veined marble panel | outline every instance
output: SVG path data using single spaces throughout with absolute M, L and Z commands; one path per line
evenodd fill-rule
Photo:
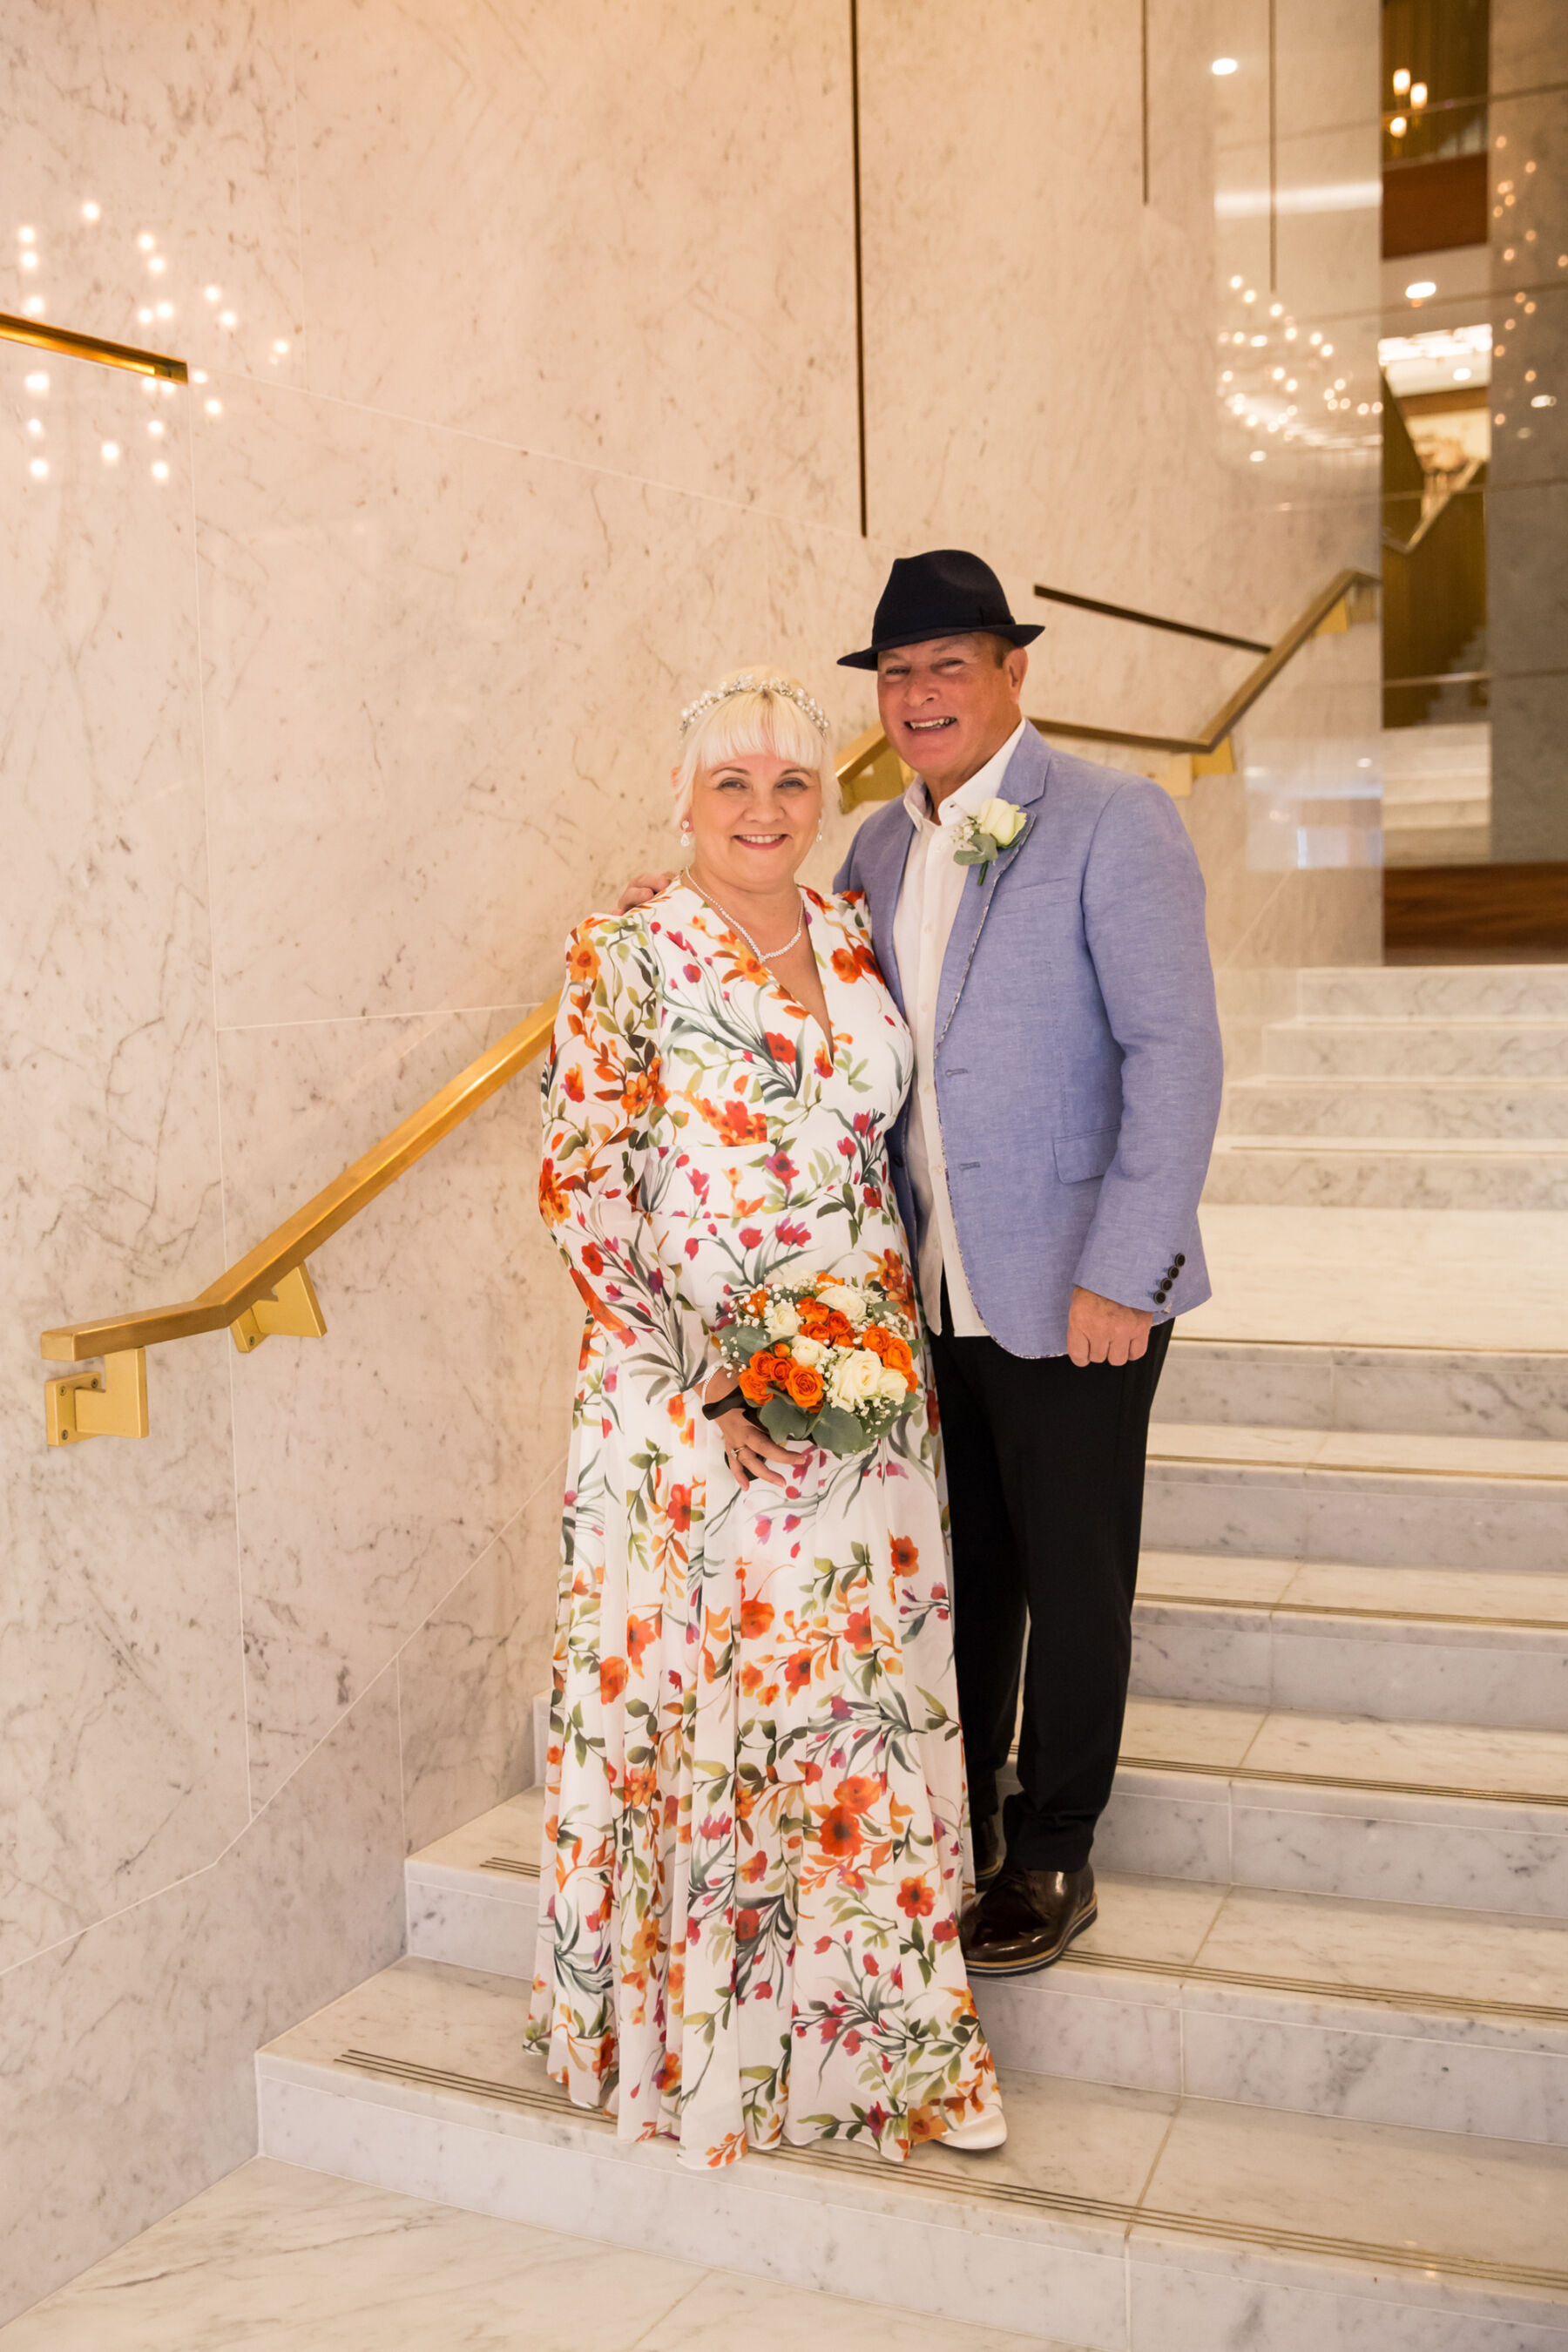
M 0 1768 L 0 1966 L 208 1863 L 247 1818 L 227 1380 L 216 1340 L 154 1353 L 149 1368 L 152 1437 L 47 1449 L 38 1332 L 66 1318 L 198 1291 L 223 1264 L 185 394 L 162 394 L 119 373 L 0 344 L 0 410 L 7 455 L 0 506 L 0 597 L 9 652 L 0 740 L 9 815 L 0 912 L 6 997 L 5 1117 L 0 1146 L 0 1284 L 7 1307 L 0 1372 L 5 1472 L 0 1507 L 10 1601 L 0 1633 L 0 1681 L 7 1694 Z
M 703 9 L 612 0 L 583 17 L 534 0 L 500 15 L 472 0 L 377 0 L 300 20 L 297 48 L 303 248 L 311 322 L 311 387 L 344 400 L 465 427 L 518 446 L 854 530 L 858 499 L 848 26 L 834 0 L 763 0 Z
M 458 1639 L 465 1606 L 510 1615 L 511 1603 L 457 1588 L 560 1460 L 566 1442 L 581 1307 L 537 1216 L 534 1192 L 539 1144 L 537 1070 L 528 1069 L 321 1252 L 312 1265 L 329 1330 L 325 1342 L 274 1339 L 236 1370 L 237 1445 L 253 1791 L 267 1796 L 432 1613 L 452 1605 L 456 1620 L 424 1635 L 423 1660 Z M 256 1239 L 511 1025 L 524 1007 L 491 1013 L 229 1031 L 221 1039 L 231 1234 Z
M 254 2053 L 258 2044 L 380 1966 L 399 1950 L 403 1935 L 402 1846 L 395 1682 L 384 1676 L 219 1862 L 8 1973 L 4 1985 L 6 2030 L 0 2065 L 6 2128 L 0 2144 L 0 2205 L 9 2222 L 0 2278 L 0 2317 L 20 2310 L 253 2153 L 257 2140 Z
M 565 1454 L 544 1468 L 528 1502 L 411 1639 L 398 1661 L 403 1748 L 405 1832 L 411 1853 L 542 1776 L 542 1759 L 533 1753 L 532 1700 L 550 1686 Z M 558 1399 L 544 1419 L 560 1421 Z
M 563 938 L 581 915 L 615 899 L 629 870 L 674 859 L 668 780 L 681 704 L 724 672 L 768 656 L 767 523 L 728 506 L 531 457 L 468 436 L 226 379 L 219 418 L 201 417 L 197 486 L 220 1025 L 535 1002 L 559 984 Z
M 2 2352 L 100 2352 L 110 2329 L 117 2352 L 230 2352 L 243 2335 L 280 2342 L 300 2331 L 319 2347 L 382 2334 L 405 2352 L 441 2352 L 515 2343 L 521 2327 L 534 2344 L 563 2342 L 581 2328 L 584 2267 L 590 2264 L 597 2304 L 593 2336 L 599 2352 L 700 2352 L 743 2339 L 756 2352 L 790 2352 L 807 2340 L 826 2352 L 884 2352 L 887 2315 L 873 2306 L 560 2234 L 372 2189 L 266 2158 L 255 2158 L 0 2333 Z M 1066 2352 L 1038 2338 L 900 2313 L 897 2335 L 905 2352 Z
M 6 89 L 6 136 L 0 155 L 0 210 L 7 227 L 0 259 L 0 309 L 16 314 L 36 300 L 47 322 L 183 357 L 202 367 L 229 367 L 287 382 L 300 375 L 303 320 L 297 219 L 289 0 L 209 0 L 198 10 L 176 5 L 86 13 L 53 0 L 21 0 L 0 29 L 0 76 Z

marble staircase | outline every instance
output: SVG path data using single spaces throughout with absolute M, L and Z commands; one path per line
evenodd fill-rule
M 830 2147 L 751 2158 L 721 2176 L 685 2174 L 666 2146 L 622 2147 L 608 2119 L 571 2108 L 521 2047 L 537 1924 L 541 1793 L 527 1790 L 409 1859 L 407 1957 L 258 2054 L 262 2151 L 376 2187 L 848 2295 L 897 2311 L 1013 2330 L 1058 2352 L 1568 2352 L 1568 1364 L 1548 1279 L 1530 1280 L 1556 1221 L 1409 1218 L 1416 1282 L 1379 1215 L 1237 1208 L 1225 1249 L 1254 1248 L 1255 1277 L 1230 1283 L 1229 1332 L 1205 1309 L 1171 1346 L 1152 1442 L 1131 1696 L 1116 1787 L 1096 1845 L 1100 1918 L 1054 1969 L 975 1989 L 1005 2083 L 1009 2143 L 982 2158 L 929 2147 L 904 2168 Z M 1568 971 L 1546 971 L 1527 990 L 1508 971 L 1310 973 L 1258 1087 L 1399 1085 L 1392 1024 L 1427 1057 L 1422 1089 L 1567 1086 Z M 1321 1337 L 1299 1334 L 1316 1252 Z M 1485 1054 L 1454 1030 L 1498 1031 Z M 1384 1151 L 1377 1132 L 1333 1147 Z M 1275 1287 L 1278 1251 L 1301 1254 Z
M 1568 1451 L 1562 1360 L 1544 1352 L 1176 1339 L 1161 1391 L 1124 1756 L 1097 1848 L 1101 1917 L 1055 1969 L 976 1989 L 1007 2095 L 1008 2147 L 984 2158 L 928 2148 L 903 2171 L 842 2150 L 785 2152 L 715 2179 L 684 2175 L 665 2147 L 622 2148 L 607 2121 L 570 2108 L 521 2049 L 537 1917 L 541 1793 L 528 1790 L 409 1860 L 407 1958 L 259 2055 L 263 2151 L 381 2187 L 773 2275 L 901 2308 L 1116 2352 L 1196 2352 L 1252 2343 L 1274 2352 L 1541 2352 L 1568 2347 Z
M 1553 1209 L 1568 1205 L 1568 965 L 1311 969 L 1299 972 L 1295 1017 L 1265 1026 L 1260 1071 L 1231 1082 L 1206 1195 L 1212 1202 L 1376 1207 Z

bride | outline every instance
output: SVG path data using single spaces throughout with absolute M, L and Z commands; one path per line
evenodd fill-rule
M 714 1322 L 763 1283 L 823 1276 L 880 1283 L 914 1323 L 912 1290 L 884 1149 L 911 1077 L 911 1041 L 877 969 L 858 900 L 799 889 L 794 874 L 821 829 L 827 721 L 805 689 L 779 673 L 735 677 L 687 709 L 673 784 L 689 868 L 647 907 L 586 921 L 574 934 L 545 1078 L 541 1209 L 588 1309 L 575 1405 L 556 1626 L 540 1935 L 529 2038 L 576 2105 L 607 2106 L 623 2138 L 675 2137 L 686 2164 L 713 2168 L 780 2141 L 848 2140 L 900 2160 L 917 2142 L 993 2147 L 1005 2137 L 993 2065 L 968 1988 L 956 1927 L 972 1883 L 936 1440 L 917 1339 L 913 1408 L 868 1450 L 842 1455 L 774 1439 L 750 1411 L 713 1339 Z

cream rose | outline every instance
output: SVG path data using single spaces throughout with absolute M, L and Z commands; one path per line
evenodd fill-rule
M 815 1368 L 820 1365 L 830 1351 L 822 1343 L 804 1336 L 796 1336 L 792 1340 L 791 1352 L 795 1360 L 807 1368 Z
M 906 1375 L 895 1367 L 883 1367 L 879 1382 L 879 1393 L 884 1399 L 890 1402 L 901 1401 L 910 1393 Z
M 1025 824 L 1025 813 L 1021 808 L 998 796 L 986 800 L 978 812 L 975 820 L 977 829 L 995 840 L 999 847 L 1006 847 L 1015 840 Z
M 847 1320 L 858 1330 L 867 1320 L 868 1307 L 864 1294 L 858 1288 L 841 1283 L 829 1283 L 820 1286 L 817 1295 L 823 1305 L 844 1314 Z
M 778 1299 L 769 1303 L 764 1315 L 764 1328 L 769 1337 L 775 1339 L 794 1337 L 800 1329 L 800 1318 L 794 1303 L 786 1299 Z
M 834 1402 L 849 1409 L 879 1397 L 883 1367 L 879 1359 L 868 1349 L 857 1349 L 844 1355 L 828 1377 L 827 1391 Z

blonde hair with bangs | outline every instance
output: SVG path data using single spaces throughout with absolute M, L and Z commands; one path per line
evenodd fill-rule
M 678 828 L 689 817 L 696 778 L 700 772 L 748 755 L 768 752 L 817 777 L 826 795 L 829 782 L 830 756 L 826 740 L 791 694 L 780 688 L 806 691 L 783 671 L 765 667 L 747 668 L 733 674 L 756 682 L 721 698 L 696 719 L 682 742 L 673 776 L 674 814 Z

